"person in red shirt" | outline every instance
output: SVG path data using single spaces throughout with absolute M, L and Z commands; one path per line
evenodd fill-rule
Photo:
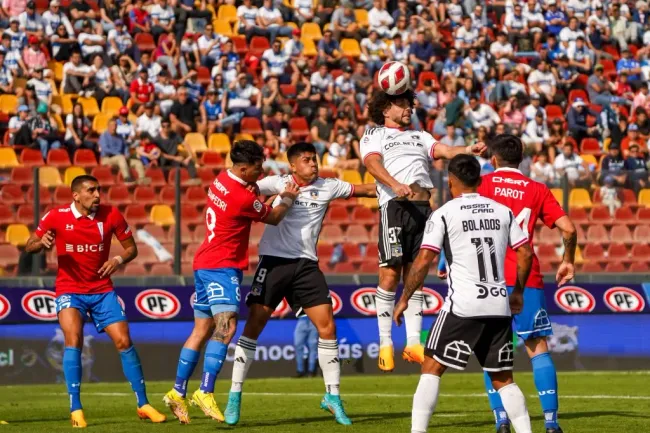
M 136 395 L 138 408 L 136 413 L 140 419 L 149 419 L 154 423 L 164 422 L 166 417 L 148 404 L 144 379 L 140 361 L 129 335 L 129 330 L 124 311 L 114 290 L 110 277 L 121 264 L 129 262 L 137 256 L 137 248 L 130 228 L 119 211 L 113 206 L 100 204 L 100 187 L 96 178 L 86 175 L 75 177 L 71 185 L 73 204 L 55 208 L 44 215 L 37 228 L 28 241 L 25 252 L 34 253 L 57 246 L 58 269 L 55 285 L 58 320 L 65 337 L 65 348 L 63 358 L 63 370 L 70 398 L 72 427 L 87 427 L 80 399 L 81 371 L 81 351 L 83 343 L 83 328 L 85 316 L 90 315 L 98 332 L 106 332 L 113 341 L 120 355 L 125 375 Z M 109 258 L 109 254 L 113 235 L 118 239 L 124 249 L 122 254 Z
M 139 116 L 144 112 L 144 106 L 146 103 L 154 101 L 155 91 L 154 86 L 148 80 L 148 70 L 143 68 L 138 73 L 138 77 L 130 83 L 131 103 L 131 109 L 133 113 Z
M 575 226 L 563 210 L 546 185 L 536 182 L 525 176 L 517 169 L 523 158 L 523 146 L 520 138 L 509 134 L 496 136 L 488 145 L 491 156 L 491 162 L 496 171 L 483 177 L 477 192 L 510 208 L 515 216 L 516 220 L 529 237 L 529 243 L 532 249 L 534 228 L 538 219 L 550 228 L 557 227 L 562 235 L 564 246 L 564 256 L 556 275 L 557 285 L 563 285 L 573 279 L 577 234 Z M 524 342 L 532 364 L 535 384 L 538 390 L 542 408 L 544 412 L 547 433 L 562 433 L 557 421 L 558 400 L 556 371 L 547 346 L 546 337 L 553 334 L 550 318 L 547 312 L 543 290 L 544 286 L 538 258 L 533 253 L 533 265 L 524 292 L 524 306 L 520 313 L 513 316 L 514 328 L 518 335 Z M 498 393 L 494 391 L 487 372 L 485 383 L 492 408 L 494 412 L 498 431 L 510 431 L 507 417 Z M 506 283 L 510 291 L 515 284 L 517 267 L 516 252 L 509 248 L 506 255 L 505 270 Z
M 264 160 L 263 148 L 253 141 L 243 140 L 235 143 L 230 154 L 233 165 L 229 170 L 222 171 L 209 187 L 205 217 L 206 235 L 194 258 L 195 298 L 194 306 L 195 316 L 194 328 L 181 351 L 174 388 L 165 395 L 164 401 L 181 423 L 190 423 L 185 397 L 187 390 L 187 384 L 199 359 L 200 351 L 207 341 L 203 374 L 200 387 L 192 396 L 192 403 L 200 407 L 207 416 L 222 422 L 224 418 L 213 397 L 215 380 L 224 363 L 228 347 L 236 331 L 239 304 L 241 299 L 240 288 L 244 270 L 248 268 L 248 248 L 251 225 L 254 221 L 276 226 L 284 217 L 299 193 L 298 187 L 293 183 L 289 183 L 281 194 L 282 202 L 273 208 L 263 203 L 254 191 L 258 191 L 255 183 L 263 172 L 262 164 Z

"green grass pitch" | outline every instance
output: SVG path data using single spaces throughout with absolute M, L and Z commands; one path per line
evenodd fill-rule
M 419 376 L 366 375 L 344 377 L 342 383 L 342 394 L 348 413 L 355 424 L 350 427 L 337 426 L 329 414 L 318 409 L 323 388 L 322 379 L 282 379 L 250 380 L 246 383 L 240 424 L 234 428 L 206 419 L 198 409 L 191 408 L 192 423 L 182 427 L 174 418 L 161 425 L 155 425 L 136 419 L 134 398 L 127 383 L 83 384 L 82 400 L 90 432 L 209 432 L 231 430 L 266 433 L 371 432 L 410 432 L 410 415 L 412 398 Z M 559 373 L 560 421 L 565 433 L 595 433 L 614 432 L 639 433 L 650 432 L 650 372 L 599 372 L 595 373 Z M 9 425 L 0 425 L 0 432 L 49 432 L 70 431 L 65 386 L 61 384 L 40 386 L 0 386 L 0 419 L 8 421 Z M 429 432 L 446 433 L 493 433 L 492 417 L 479 374 L 452 374 L 443 377 L 438 407 L 429 425 Z M 544 432 L 543 418 L 530 373 L 517 373 L 516 378 L 526 397 L 535 433 Z M 154 406 L 171 416 L 162 402 L 162 395 L 172 386 L 172 382 L 150 382 L 148 386 L 149 397 Z M 230 381 L 223 379 L 217 382 L 216 401 L 224 411 Z M 195 381 L 189 384 L 191 393 L 199 384 Z

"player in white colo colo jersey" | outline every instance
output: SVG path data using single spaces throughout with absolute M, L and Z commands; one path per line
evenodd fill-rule
M 514 351 L 511 328 L 511 314 L 518 314 L 523 308 L 523 292 L 533 261 L 533 253 L 526 234 L 520 227 L 510 209 L 477 193 L 477 187 L 481 183 L 480 166 L 476 159 L 468 155 L 460 155 L 453 158 L 449 165 L 449 189 L 453 199 L 434 212 L 427 222 L 421 248 L 406 279 L 404 290 L 394 312 L 394 321 L 399 327 L 404 311 L 410 308 L 409 300 L 416 290 L 421 287 L 435 258 L 443 248 L 447 258 L 448 284 L 449 288 L 446 300 L 427 337 L 422 373 L 413 401 L 411 433 L 425 433 L 437 402 L 441 377 L 448 367 L 464 371 L 472 353 L 491 378 L 493 387 L 498 391 L 506 411 L 517 433 L 532 433 L 531 425 L 523 394 L 513 380 Z M 517 252 L 517 279 L 510 297 L 505 284 L 504 265 L 508 246 Z
M 426 221 L 430 214 L 433 184 L 429 176 L 435 159 L 450 159 L 459 154 L 482 155 L 486 148 L 484 143 L 463 147 L 451 147 L 437 142 L 428 132 L 411 130 L 411 116 L 416 96 L 411 89 L 401 94 L 392 96 L 380 91 L 374 93 L 369 103 L 369 112 L 371 119 L 377 126 L 367 130 L 361 140 L 360 149 L 364 164 L 369 172 L 376 180 L 380 208 L 379 245 L 379 282 L 375 297 L 380 341 L 379 368 L 386 372 L 394 370 L 394 352 L 391 331 L 396 288 L 402 275 L 407 274 L 420 246 Z M 424 349 L 420 342 L 423 296 L 421 290 L 413 296 L 405 315 L 407 342 L 402 356 L 406 361 L 422 363 L 424 359 Z

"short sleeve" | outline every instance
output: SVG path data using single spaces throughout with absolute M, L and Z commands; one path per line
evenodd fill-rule
M 328 179 L 328 187 L 330 188 L 331 196 L 332 200 L 336 199 L 343 198 L 347 199 L 353 196 L 355 188 L 353 184 L 337 179 Z
M 528 237 L 521 228 L 515 219 L 512 211 L 508 211 L 510 221 L 509 226 L 509 245 L 512 249 L 516 250 L 517 249 L 528 241 Z
M 123 216 L 117 208 L 113 207 L 111 211 L 111 216 L 112 230 L 116 237 L 119 241 L 123 241 L 133 236 L 133 232 Z
M 278 194 L 284 190 L 285 183 L 282 176 L 268 176 L 256 182 L 258 187 L 260 195 L 269 196 L 273 195 Z
M 563 216 L 566 216 L 564 211 L 556 199 L 548 188 L 545 187 L 546 191 L 542 201 L 541 211 L 540 212 L 539 217 L 544 223 L 548 228 L 553 228 L 556 221 Z
M 45 233 L 51 230 L 54 231 L 55 227 L 55 220 L 56 216 L 55 215 L 59 211 L 49 211 L 42 217 L 36 230 L 35 229 L 35 234 L 39 237 L 43 237 Z
M 264 220 L 268 215 L 271 211 L 271 207 L 261 202 L 259 198 L 251 193 L 245 197 L 241 210 L 241 216 L 252 220 L 256 222 L 260 222 Z
M 440 209 L 433 213 L 427 222 L 425 228 L 421 249 L 427 249 L 439 253 L 443 248 L 443 244 L 446 232 L 446 228 L 443 219 L 442 213 Z
M 436 145 L 439 143 L 432 135 L 426 132 L 425 132 L 421 135 L 423 135 L 423 139 L 427 153 L 428 157 L 432 162 L 434 160 L 435 150 Z
M 381 138 L 383 134 L 377 129 L 371 128 L 366 131 L 363 136 L 361 140 L 360 146 L 361 156 L 364 163 L 367 157 L 373 154 L 378 154 L 376 155 L 382 156 L 381 147 Z

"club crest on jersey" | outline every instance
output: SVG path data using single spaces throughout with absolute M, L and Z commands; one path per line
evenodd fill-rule
M 402 257 L 403 253 L 402 248 L 403 247 L 399 244 L 395 245 L 391 245 L 390 247 L 391 251 L 391 256 L 394 257 Z
M 420 140 L 421 139 L 420 135 L 416 134 L 412 135 L 411 134 L 411 138 L 416 140 Z
M 255 200 L 254 204 L 253 202 L 253 206 L 255 210 L 255 211 L 260 212 L 262 209 L 262 204 L 259 200 Z
M 313 199 L 317 199 L 319 195 L 319 192 L 317 190 L 314 190 L 310 191 L 310 197 Z

